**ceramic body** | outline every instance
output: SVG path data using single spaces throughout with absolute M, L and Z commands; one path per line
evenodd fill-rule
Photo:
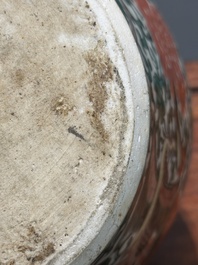
M 0 3 L 1 24 L 0 63 L 1 82 L 0 87 L 0 135 L 2 150 L 0 154 L 0 205 L 2 214 L 0 222 L 0 265 L 27 265 L 32 264 L 67 265 L 122 265 L 141 264 L 161 237 L 166 232 L 174 218 L 187 171 L 190 149 L 191 125 L 189 99 L 184 71 L 174 43 L 154 5 L 145 0 L 75 0 L 23 1 L 6 0 Z
M 116 0 L 126 19 L 136 40 L 143 62 L 147 78 L 150 96 L 150 138 L 146 162 L 138 192 L 124 221 L 120 229 L 106 249 L 97 260 L 92 264 L 118 264 L 122 265 L 141 264 L 170 226 L 176 214 L 178 203 L 186 177 L 190 152 L 191 140 L 191 127 L 190 98 L 185 77 L 185 73 L 174 42 L 165 24 L 155 6 L 147 0 Z

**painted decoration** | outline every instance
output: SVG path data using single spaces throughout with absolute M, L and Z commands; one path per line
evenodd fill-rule
M 143 62 L 150 94 L 150 117 L 151 121 L 150 132 L 150 140 L 145 167 L 141 182 L 135 199 L 128 214 L 119 230 L 114 236 L 111 241 L 101 255 L 93 264 L 96 265 L 137 265 L 142 263 L 170 226 L 175 216 L 178 205 L 181 190 L 183 186 L 188 167 L 188 159 L 190 150 L 191 132 L 190 99 L 185 79 L 185 75 L 182 63 L 179 58 L 177 50 L 172 38 L 166 26 L 154 5 L 146 0 L 116 0 L 125 17 L 136 40 Z

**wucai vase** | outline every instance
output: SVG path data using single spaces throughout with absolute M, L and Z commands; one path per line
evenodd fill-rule
M 13 265 L 45 264 L 54 265 L 138 265 L 142 263 L 170 226 L 175 216 L 180 196 L 187 172 L 191 139 L 191 127 L 190 104 L 184 70 L 175 45 L 169 32 L 155 6 L 147 0 L 27 0 L 21 1 L 5 0 L 0 3 L 0 136 L 1 141 L 0 164 L 0 265 Z

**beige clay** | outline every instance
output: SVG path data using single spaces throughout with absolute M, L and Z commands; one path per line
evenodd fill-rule
M 125 101 L 125 90 L 116 63 L 116 59 L 111 58 L 104 36 L 90 6 L 85 1 L 38 1 L 27 1 L 5 0 L 0 2 L 0 127 L 0 207 L 1 211 L 0 226 L 0 265 L 11 264 L 23 265 L 44 263 L 62 249 L 69 249 L 80 233 L 86 229 L 88 220 L 103 208 L 102 212 L 112 207 L 127 164 L 130 151 L 130 138 L 125 139 L 125 134 L 132 123 L 132 116 L 128 112 Z M 122 56 L 122 49 L 118 53 Z

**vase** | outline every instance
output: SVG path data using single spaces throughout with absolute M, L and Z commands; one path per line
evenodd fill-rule
M 174 219 L 187 173 L 191 140 L 191 126 L 190 99 L 183 66 L 171 36 L 155 6 L 147 0 L 51 0 L 47 1 L 29 0 L 23 1 L 5 0 L 0 3 L 0 73 L 1 77 L 0 88 L 0 137 L 1 141 L 0 164 L 0 207 L 1 211 L 0 230 L 0 265 L 17 264 L 24 265 L 34 264 L 65 265 L 137 265 L 142 264 L 167 231 Z

